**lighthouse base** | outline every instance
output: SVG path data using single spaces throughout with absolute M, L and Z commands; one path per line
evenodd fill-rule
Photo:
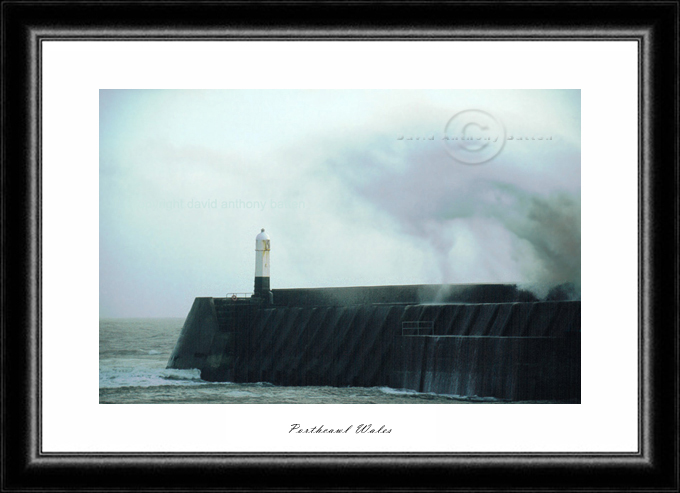
M 270 277 L 255 277 L 254 293 L 258 296 L 262 295 L 262 294 L 270 291 Z

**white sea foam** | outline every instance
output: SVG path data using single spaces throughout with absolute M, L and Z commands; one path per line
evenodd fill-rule
M 200 375 L 200 370 L 196 369 L 188 369 L 184 370 L 147 368 L 114 367 L 112 368 L 100 369 L 100 373 L 99 384 L 100 388 L 141 387 L 170 386 L 206 385 L 212 383 L 201 380 Z
M 386 394 L 395 395 L 417 395 L 420 393 L 416 391 L 408 389 L 395 389 L 388 387 L 377 387 L 380 391 Z
M 465 396 L 454 394 L 437 394 L 429 392 L 418 392 L 414 390 L 406 389 L 395 389 L 388 387 L 375 387 L 383 393 L 390 395 L 417 396 L 434 396 L 474 402 L 502 402 L 501 400 L 493 397 L 480 397 L 475 395 L 471 396 Z

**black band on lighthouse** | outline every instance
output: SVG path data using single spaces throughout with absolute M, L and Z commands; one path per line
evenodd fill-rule
M 270 291 L 270 277 L 255 277 L 255 286 L 254 293 L 257 295 L 261 294 L 261 293 Z

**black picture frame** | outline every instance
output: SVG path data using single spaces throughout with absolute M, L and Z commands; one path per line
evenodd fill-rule
M 407 2 L 403 3 L 197 2 L 72 2 L 2 1 L 2 491 L 55 490 L 254 490 L 275 489 L 398 490 L 585 489 L 678 491 L 678 242 L 678 2 Z M 251 453 L 239 454 L 122 453 L 118 454 L 44 453 L 40 450 L 41 328 L 41 96 L 41 42 L 45 40 L 193 40 L 197 39 L 280 40 L 358 39 L 367 40 L 636 40 L 639 44 L 639 314 L 639 449 L 636 453 L 452 454 Z

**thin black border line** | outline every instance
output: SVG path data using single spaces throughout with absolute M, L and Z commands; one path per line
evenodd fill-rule
M 645 413 L 645 395 L 648 403 L 651 399 L 651 385 L 645 385 L 646 377 L 649 373 L 649 361 L 645 361 L 645 353 L 644 344 L 649 342 L 644 334 L 646 315 L 648 311 L 643 294 L 646 269 L 644 255 L 646 227 L 644 221 L 644 201 L 645 195 L 650 195 L 645 188 L 645 171 L 652 165 L 652 159 L 648 152 L 649 144 L 645 140 L 645 135 L 650 135 L 651 129 L 649 118 L 644 111 L 647 103 L 645 97 L 649 98 L 652 90 L 649 82 L 651 78 L 649 74 L 650 69 L 649 56 L 652 34 L 650 30 L 646 33 L 649 42 L 640 41 L 638 47 L 638 181 L 637 185 L 638 217 L 638 320 L 638 450 L 643 457 L 653 448 L 650 443 L 652 434 L 651 425 L 648 418 L 649 410 Z M 652 337 L 648 330 L 647 336 Z M 653 143 L 653 138 L 648 140 Z
M 537 42 L 544 43 L 593 42 L 607 42 L 640 41 L 650 32 L 641 29 L 638 35 L 631 35 L 632 30 L 620 31 L 615 29 L 607 30 L 607 35 L 603 36 L 581 34 L 577 36 L 570 35 L 566 32 L 556 31 L 548 35 L 540 35 L 538 30 L 536 36 L 515 36 L 510 32 L 502 31 L 485 35 L 481 32 L 473 31 L 469 34 L 454 35 L 436 32 L 420 35 L 414 34 L 411 38 L 381 30 L 369 35 L 361 35 L 362 29 L 347 35 L 341 35 L 340 31 L 331 35 L 325 35 L 316 30 L 312 30 L 304 34 L 287 34 L 286 30 L 278 31 L 255 30 L 250 33 L 246 30 L 238 33 L 225 34 L 228 29 L 218 30 L 215 35 L 198 36 L 193 30 L 170 37 L 162 31 L 155 35 L 143 35 L 140 30 L 134 30 L 127 35 L 115 30 L 111 32 L 126 38 L 116 39 L 100 35 L 102 30 L 94 29 L 78 31 L 69 30 L 69 36 L 55 35 L 54 30 L 46 30 L 36 36 L 39 41 L 62 42 L 106 42 L 115 43 L 138 42 L 228 42 L 266 42 L 285 41 L 293 43 L 304 43 L 312 41 L 331 42 L 365 42 L 369 41 L 410 42 L 459 42 L 463 41 L 498 42 Z M 98 35 L 90 35 L 94 31 Z M 590 30 L 583 30 L 584 34 Z
M 640 347 L 644 340 L 642 333 L 643 319 L 641 272 L 643 268 L 642 247 L 643 234 L 641 221 L 642 211 L 641 180 L 643 167 L 643 122 L 642 113 L 643 97 L 642 84 L 645 67 L 643 54 L 644 38 L 632 37 L 625 38 L 572 38 L 543 40 L 532 38 L 515 37 L 511 39 L 500 38 L 489 41 L 489 36 L 481 40 L 488 42 L 516 41 L 549 42 L 560 43 L 578 41 L 630 42 L 635 41 L 637 45 L 638 79 L 637 127 L 638 131 L 638 191 L 637 195 L 638 207 L 638 311 L 637 350 L 638 356 L 637 419 L 637 451 L 633 452 L 407 452 L 337 452 L 330 451 L 314 452 L 191 452 L 43 452 L 42 434 L 42 269 L 38 269 L 40 274 L 38 291 L 39 305 L 39 349 L 37 370 L 39 386 L 38 397 L 38 457 L 49 457 L 147 457 L 152 456 L 162 458 L 191 456 L 198 458 L 223 457 L 256 458 L 280 457 L 284 453 L 287 458 L 328 457 L 360 457 L 364 459 L 374 457 L 386 457 L 410 459 L 417 457 L 430 459 L 431 457 L 454 458 L 464 456 L 504 458 L 508 456 L 535 459 L 546 459 L 576 457 L 593 459 L 603 457 L 612 457 L 636 459 L 645 457 L 644 451 L 649 449 L 642 430 L 649 427 L 642 408 L 643 378 L 643 352 Z M 119 42 L 109 38 L 93 39 L 88 37 L 58 38 L 36 36 L 34 48 L 37 47 L 37 64 L 38 120 L 40 128 L 36 131 L 39 153 L 38 174 L 42 178 L 42 54 L 43 42 L 77 41 L 81 42 L 98 41 Z M 180 42 L 239 41 L 229 36 L 215 38 L 206 36 L 202 38 L 179 39 L 175 37 L 147 38 L 131 41 L 173 41 Z M 42 179 L 39 183 L 40 198 L 38 248 L 42 252 Z M 272 37 L 264 37 L 253 41 L 270 42 L 275 41 L 306 42 L 318 39 L 296 39 Z M 367 38 L 333 39 L 323 36 L 322 41 L 362 42 Z M 388 37 L 386 41 L 396 42 L 433 41 L 421 37 L 417 40 Z M 437 41 L 461 42 L 458 37 L 449 35 Z M 42 266 L 42 255 L 40 256 L 40 266 Z
M 580 2 L 520 2 L 514 1 L 497 3 L 503 7 L 510 7 L 514 12 L 510 25 L 515 26 L 522 26 L 518 29 L 504 31 L 511 34 L 511 39 L 492 38 L 492 33 L 496 31 L 493 26 L 500 24 L 498 15 L 491 21 L 491 29 L 472 29 L 460 28 L 461 25 L 470 25 L 471 12 L 479 12 L 480 4 L 496 5 L 496 2 L 477 1 L 469 2 L 473 9 L 468 9 L 467 16 L 460 22 L 454 22 L 442 29 L 451 32 L 455 32 L 454 40 L 462 40 L 467 41 L 472 39 L 457 35 L 461 33 L 469 33 L 473 31 L 481 33 L 479 40 L 484 41 L 507 40 L 512 41 L 517 40 L 517 33 L 530 31 L 539 34 L 532 40 L 545 41 L 576 41 L 580 39 L 568 36 L 579 31 L 584 26 L 593 26 L 584 30 L 595 33 L 611 33 L 610 27 L 614 23 L 606 14 L 610 12 L 616 13 L 615 7 L 622 7 L 622 11 L 627 8 L 626 12 L 613 16 L 623 28 L 615 30 L 623 34 L 642 33 L 645 42 L 643 50 L 638 49 L 639 64 L 640 68 L 640 56 L 644 64 L 644 71 L 638 70 L 639 85 L 638 93 L 642 92 L 642 97 L 638 97 L 638 142 L 639 146 L 638 153 L 638 160 L 644 158 L 648 161 L 643 160 L 638 163 L 638 249 L 639 260 L 638 265 L 638 287 L 651 288 L 638 293 L 639 299 L 644 292 L 648 295 L 638 304 L 639 308 L 638 315 L 639 319 L 638 334 L 639 339 L 638 352 L 638 384 L 642 383 L 647 392 L 643 394 L 651 399 L 641 399 L 643 386 L 639 384 L 638 391 L 639 408 L 646 412 L 638 415 L 649 419 L 648 427 L 649 433 L 646 440 L 640 444 L 647 460 L 643 461 L 636 460 L 632 457 L 624 461 L 611 454 L 605 453 L 600 454 L 612 458 L 608 469 L 606 463 L 600 467 L 602 461 L 597 460 L 594 465 L 592 459 L 587 463 L 595 467 L 590 468 L 602 472 L 598 475 L 593 475 L 586 463 L 589 457 L 583 454 L 573 453 L 584 461 L 572 460 L 566 460 L 562 457 L 554 458 L 549 464 L 568 465 L 576 464 L 582 467 L 574 469 L 558 468 L 551 472 L 557 473 L 563 482 L 562 489 L 567 482 L 573 488 L 582 489 L 586 488 L 602 490 L 621 490 L 623 484 L 617 476 L 619 474 L 634 482 L 636 486 L 629 486 L 633 489 L 652 489 L 656 491 L 667 490 L 672 486 L 673 491 L 677 491 L 680 480 L 678 465 L 673 463 L 673 459 L 678 460 L 678 442 L 676 436 L 672 441 L 661 439 L 659 424 L 670 425 L 673 431 L 677 432 L 678 419 L 677 415 L 680 385 L 677 378 L 678 364 L 678 353 L 680 345 L 677 337 L 680 319 L 678 309 L 678 294 L 680 286 L 678 282 L 679 262 L 680 258 L 677 257 L 680 234 L 677 222 L 669 226 L 669 221 L 664 220 L 660 211 L 674 213 L 674 217 L 677 221 L 680 204 L 678 200 L 678 135 L 668 131 L 669 128 L 676 131 L 678 127 L 678 68 L 677 64 L 678 46 L 678 1 L 660 1 L 641 2 L 645 4 L 640 6 L 640 2 Z M 17 43 L 13 46 L 28 47 L 26 53 L 30 52 L 35 56 L 35 36 L 30 36 L 31 32 L 35 33 L 38 25 L 45 25 L 54 26 L 58 23 L 45 23 L 44 18 L 33 25 L 25 24 L 25 19 L 36 20 L 35 9 L 24 18 L 19 17 L 19 23 L 15 14 L 12 22 L 8 18 L 7 12 L 11 9 L 5 8 L 12 4 L 13 8 L 20 3 L 24 6 L 44 5 L 62 7 L 64 3 L 73 10 L 73 3 L 90 9 L 87 15 L 91 15 L 89 19 L 95 19 L 95 24 L 110 26 L 114 24 L 107 20 L 103 20 L 101 16 L 93 16 L 91 8 L 95 2 L 35 2 L 31 1 L 25 2 L 19 2 L 12 0 L 0 0 L 2 4 L 2 38 L 4 46 L 8 39 Z M 83 481 L 89 481 L 90 489 L 98 490 L 103 489 L 101 481 L 93 483 L 92 474 L 98 468 L 104 473 L 109 470 L 108 466 L 118 464 L 117 470 L 122 469 L 126 472 L 135 474 L 148 484 L 143 489 L 182 490 L 188 490 L 186 480 L 187 476 L 185 471 L 178 474 L 173 470 L 165 468 L 172 477 L 182 481 L 182 485 L 175 487 L 157 488 L 148 483 L 149 479 L 149 468 L 155 465 L 163 465 L 167 466 L 178 462 L 174 461 L 169 462 L 161 456 L 153 452 L 144 452 L 138 454 L 153 454 L 159 460 L 152 462 L 144 456 L 135 454 L 131 457 L 122 459 L 114 458 L 109 461 L 97 463 L 98 454 L 82 453 L 94 459 L 89 464 L 84 460 L 78 462 L 79 466 L 88 465 L 83 471 L 88 479 Z M 75 484 L 73 479 L 74 469 L 68 469 L 69 463 L 67 455 L 62 455 L 62 460 L 50 457 L 46 463 L 47 458 L 26 453 L 34 449 L 37 442 L 33 441 L 28 448 L 22 448 L 20 452 L 21 460 L 10 462 L 14 465 L 22 465 L 26 468 L 24 472 L 28 475 L 27 479 L 21 480 L 17 474 L 13 474 L 14 484 L 32 489 L 40 489 L 36 486 L 31 487 L 30 484 L 47 484 L 44 479 L 42 483 L 35 483 L 37 475 L 42 471 L 48 473 L 51 482 L 51 488 L 58 489 L 65 484 Z M 255 477 L 247 472 L 253 469 L 243 468 L 243 464 L 249 467 L 255 465 L 267 468 L 269 473 L 275 475 L 290 484 L 290 475 L 282 474 L 282 470 L 278 465 L 283 464 L 290 470 L 300 471 L 302 466 L 309 465 L 313 466 L 321 462 L 316 453 L 310 453 L 307 462 L 288 461 L 286 454 L 278 454 L 272 453 L 278 461 L 274 464 L 273 462 L 264 462 L 262 456 L 251 457 L 246 454 L 237 453 L 242 460 L 234 459 L 222 455 L 222 466 L 225 463 L 233 465 L 232 469 L 236 468 L 240 482 L 234 487 L 241 489 L 246 483 L 242 480 Z M 36 123 L 34 114 L 27 117 L 21 116 L 17 108 L 24 109 L 34 107 L 35 95 L 42 96 L 35 86 L 36 82 L 34 78 L 28 81 L 29 92 L 20 91 L 14 77 L 11 86 L 13 91 L 8 90 L 8 85 L 3 79 L 3 103 L 8 94 L 24 96 L 30 104 L 12 104 L 12 110 L 2 111 L 3 138 L 10 134 L 5 127 L 9 121 L 6 115 L 19 116 L 18 120 L 22 125 L 31 121 L 32 125 L 28 125 L 25 133 L 19 132 L 19 141 L 23 144 L 35 144 Z M 30 152 L 22 156 L 22 150 L 17 150 L 17 145 L 11 146 L 5 142 L 2 147 L 3 164 L 7 162 L 7 157 L 17 158 L 18 163 L 28 164 L 29 170 L 29 179 L 22 177 L 20 172 L 13 171 L 9 172 L 7 167 L 3 165 L 2 172 L 3 191 L 7 189 L 7 177 L 18 178 L 19 183 L 26 186 L 22 190 L 12 194 L 13 199 L 17 197 L 31 201 L 28 191 L 33 191 L 36 186 L 41 193 L 41 182 L 36 182 L 35 177 L 36 171 L 41 177 L 40 161 L 36 162 L 30 158 Z M 469 457 L 467 461 L 458 460 L 454 461 L 439 457 L 437 462 L 432 461 L 428 463 L 436 465 L 441 464 L 448 467 L 454 467 L 458 474 L 462 474 L 465 490 L 471 488 L 473 474 L 466 473 L 457 466 L 461 464 L 472 465 L 474 471 L 482 470 L 487 473 L 488 469 L 498 477 L 503 472 L 508 472 L 512 474 L 512 469 L 500 469 L 498 460 L 481 461 L 470 454 L 465 454 Z M 564 12 L 564 6 L 575 7 L 580 7 L 574 17 L 570 17 L 566 23 L 576 25 L 576 30 L 569 27 L 557 30 L 560 39 L 555 39 L 547 35 L 548 29 L 522 29 L 528 26 L 535 26 L 536 17 L 543 20 L 547 20 L 546 13 L 559 11 Z M 188 37 L 184 39 L 179 39 L 173 29 L 162 29 L 158 30 L 145 27 L 139 29 L 118 30 L 114 29 L 93 29 L 99 34 L 108 32 L 118 37 L 122 33 L 142 33 L 137 41 L 155 41 L 159 40 L 188 41 L 194 39 Z M 30 360 L 30 355 L 34 353 L 36 348 L 35 342 L 41 343 L 41 337 L 34 332 L 31 337 L 22 339 L 21 337 L 12 336 L 11 341 L 22 341 L 24 354 L 29 357 L 27 362 L 23 362 L 21 357 L 12 357 L 11 361 L 27 364 L 26 369 L 23 370 L 22 379 L 26 379 L 31 373 L 35 373 L 35 360 Z M 2 316 L 3 325 L 6 329 L 5 321 L 10 320 L 16 322 L 22 319 L 16 316 L 16 312 L 26 313 L 29 307 L 36 303 L 40 306 L 42 305 L 35 300 L 39 300 L 42 294 L 40 286 L 34 283 L 24 291 L 30 299 L 26 305 L 20 303 L 18 310 L 13 310 L 14 316 Z M 386 24 L 397 27 L 383 30 L 389 33 L 396 33 L 396 36 L 390 36 L 390 40 L 403 41 L 446 41 L 442 37 L 436 36 L 429 39 L 403 39 L 407 28 L 398 23 L 403 19 L 402 13 L 397 12 L 397 24 L 394 23 L 394 16 Z M 7 49 L 3 47 L 2 56 L 2 73 L 7 74 L 7 64 L 9 59 L 13 68 L 19 68 L 19 72 L 33 73 L 39 61 L 34 58 L 23 65 L 17 63 L 17 56 L 10 57 Z M 34 249 L 36 244 L 41 245 L 39 237 L 36 232 L 36 226 L 40 226 L 42 215 L 35 215 L 33 223 L 26 223 L 26 229 L 21 231 L 22 237 L 20 241 Z M 175 21 L 180 18 L 176 14 L 180 11 L 186 11 L 187 2 L 145 2 L 137 2 L 135 6 L 143 5 L 147 7 L 161 5 L 165 5 L 169 8 L 180 7 L 153 25 L 163 25 L 168 22 L 168 18 Z M 179 456 L 183 459 L 180 467 L 194 474 L 198 472 L 197 466 L 212 466 L 216 462 L 207 458 L 201 460 L 182 452 L 172 453 Z M 233 14 L 234 10 L 230 7 L 237 5 L 258 6 L 260 11 L 262 6 L 278 6 L 276 2 L 259 2 L 251 4 L 244 2 L 204 2 L 198 1 L 196 6 L 218 6 L 229 7 L 229 9 L 222 9 L 218 11 L 223 14 L 229 10 L 228 14 Z M 512 457 L 504 459 L 503 464 L 523 468 L 527 468 L 527 472 L 532 472 L 533 466 L 547 466 L 545 461 L 533 462 L 527 461 L 516 453 L 511 453 Z M 665 273 L 668 266 L 672 266 L 673 288 L 671 291 L 658 289 L 653 291 L 655 280 L 658 287 L 660 280 L 669 281 L 668 275 L 661 274 L 660 261 L 651 258 L 655 253 L 666 262 L 663 266 Z M 26 425 L 25 434 L 14 432 L 12 436 L 20 447 L 26 447 L 26 442 L 35 436 L 37 429 L 30 421 L 21 422 Z M 539 480 L 535 481 L 523 480 L 515 474 L 511 476 L 514 484 L 518 484 L 523 486 L 513 487 L 517 490 L 524 490 L 535 489 L 537 484 L 539 489 L 546 489 L 548 482 Z M 129 21 L 131 9 L 124 11 L 123 7 L 130 7 L 133 3 L 103 1 L 96 4 L 109 7 L 114 6 L 118 9 L 116 13 L 122 13 L 125 19 L 121 24 L 128 26 L 134 24 Z M 349 464 L 338 461 L 335 457 L 327 458 L 322 458 L 324 465 L 320 466 L 324 472 L 337 476 L 338 469 L 345 467 Z M 527 6 L 532 7 L 538 6 L 543 7 L 542 12 L 537 16 L 532 17 L 534 23 L 519 20 L 516 11 L 524 7 L 524 13 Z M 182 32 L 199 32 L 203 34 L 215 31 L 213 21 L 202 18 L 196 28 L 186 29 Z M 294 33 L 289 37 L 291 41 L 309 41 L 317 39 L 310 37 L 301 40 L 300 34 L 306 31 L 300 28 L 300 24 L 294 24 L 288 29 L 278 30 L 281 32 Z M 2 420 L 3 430 L 7 429 L 7 415 L 17 418 L 16 405 L 12 408 L 5 402 L 3 406 Z M 213 468 L 204 470 L 210 475 L 209 483 L 201 481 L 200 489 L 213 490 L 212 484 L 217 484 L 215 480 L 218 469 Z M 675 385 L 661 385 L 662 380 L 660 370 L 666 370 L 670 369 L 675 371 L 674 380 Z M 249 28 L 242 29 L 237 26 L 246 25 L 242 22 L 235 22 L 237 32 L 247 34 L 240 36 L 230 36 L 229 39 L 238 41 L 244 39 L 250 41 Z M 436 3 L 430 11 L 441 11 L 444 6 L 448 10 L 452 6 L 458 7 L 465 4 L 457 1 Z M 346 2 L 346 5 L 361 6 L 375 7 L 384 5 L 388 7 L 393 6 L 401 7 L 398 2 L 387 2 L 381 5 L 371 4 L 367 2 L 353 2 Z M 25 256 L 20 258 L 20 267 L 11 269 L 11 274 L 18 274 L 22 267 L 35 261 L 35 256 L 29 258 Z M 328 29 L 315 29 L 307 30 L 319 36 L 318 40 L 327 41 L 333 41 L 327 35 Z M 8 291 L 3 284 L 0 290 L 2 295 L 3 309 L 12 308 L 8 303 Z M 374 465 L 369 468 L 374 477 L 376 472 L 385 472 L 385 462 L 388 466 L 398 464 L 395 460 L 383 460 L 383 470 L 378 470 Z M 669 388 L 676 391 L 674 397 L 669 399 L 665 399 L 662 407 L 660 389 L 664 389 L 664 393 L 668 392 Z M 358 34 L 356 40 L 372 40 L 365 34 L 369 31 L 362 26 L 356 31 Z M 666 97 L 670 104 L 662 107 L 658 101 L 654 101 L 654 96 L 653 92 L 655 88 L 659 88 L 656 97 Z M 444 477 L 441 471 L 434 471 L 438 474 L 435 479 L 441 482 L 427 483 L 429 488 L 431 484 L 440 485 L 437 487 L 442 489 Z M 36 404 L 32 401 L 27 391 L 19 395 L 30 408 Z M 7 395 L 8 383 L 10 379 L 6 378 L 6 372 L 3 372 L 2 379 L 3 397 Z M 661 308 L 660 301 L 669 302 L 669 294 L 675 295 L 671 309 Z M 583 6 L 599 8 L 594 18 L 586 15 Z M 9 263 L 2 259 L 3 281 L 8 279 Z M 9 462 L 5 457 L 2 461 L 2 470 L 3 486 L 8 472 L 6 466 Z M 166 36 L 172 36 L 172 39 L 152 38 L 148 34 L 152 32 L 162 32 Z M 8 251 L 6 230 L 3 226 L 2 231 L 3 253 Z M 349 454 L 357 465 L 366 464 L 366 460 L 354 454 Z M 6 219 L 8 201 L 3 197 L 2 204 L 2 217 Z M 281 2 L 285 5 L 302 6 L 310 6 L 308 2 Z M 422 478 L 422 469 L 416 464 L 412 464 L 417 467 L 409 468 L 410 472 L 417 474 Z M 674 165 L 672 170 L 667 167 L 661 169 L 660 162 L 654 163 L 653 159 L 664 159 L 664 165 L 669 164 Z M 426 20 L 421 15 L 415 25 L 432 25 Z M 250 9 L 245 18 L 246 22 L 252 22 L 254 9 Z M 8 25 L 14 29 L 14 38 L 8 38 L 6 29 Z M 663 248 L 660 240 L 670 240 L 675 242 L 669 247 Z M 663 327 L 665 334 L 669 328 L 674 330 L 673 337 L 661 336 Z M 661 459 L 665 456 L 657 452 L 662 451 L 672 454 L 671 461 Z M 498 490 L 498 482 L 491 482 L 497 486 L 484 486 L 485 490 L 494 491 Z M 636 11 L 641 13 L 642 20 L 631 14 L 631 6 L 635 7 Z M 193 36 L 197 41 L 214 41 L 214 38 Z M 355 491 L 359 489 L 366 489 L 361 487 L 352 489 L 344 485 L 349 484 L 344 480 L 342 490 Z M 585 40 L 589 41 L 606 40 L 594 33 L 592 40 L 589 36 Z M 101 38 L 102 41 L 117 42 L 125 41 L 123 39 Z M 3 453 L 6 457 L 8 441 L 3 438 Z M 410 464 L 414 462 L 411 454 L 407 454 L 405 461 Z M 657 355 L 663 356 L 662 363 L 658 363 L 652 358 Z M 666 143 L 670 137 L 673 146 L 662 145 L 661 137 Z M 3 330 L 3 342 L 10 338 L 8 332 Z M 125 489 L 130 488 L 129 483 L 117 481 L 115 485 L 124 484 L 128 485 L 121 488 Z M 31 270 L 25 269 L 28 274 L 35 274 L 35 266 L 31 265 Z M 662 234 L 659 229 L 661 223 L 669 233 Z M 337 2 L 324 2 L 320 6 L 332 5 L 337 6 Z M 21 36 L 25 36 L 25 40 L 16 36 L 18 26 L 21 31 Z M 17 221 L 17 214 L 13 213 L 10 217 L 16 225 Z M 65 17 L 61 11 L 57 13 L 57 17 L 63 21 Z M 41 29 L 46 33 L 54 33 L 55 29 Z M 3 361 L 7 361 L 7 352 L 3 348 Z M 341 35 L 350 31 L 341 28 L 338 32 Z M 30 207 L 23 211 L 25 215 L 30 215 L 31 209 Z M 40 261 L 42 251 L 39 245 L 37 254 Z M 573 473 L 577 479 L 571 481 L 567 478 Z M 665 343 L 672 341 L 672 346 L 667 345 L 663 346 L 658 341 Z M 58 31 L 61 32 L 75 32 L 69 28 Z M 274 30 L 264 29 L 260 31 L 269 34 Z M 30 383 L 30 388 L 35 388 L 35 378 Z M 425 6 L 427 2 L 409 2 Z M 312 15 L 319 14 L 318 5 L 311 4 L 318 9 Z M 550 25 L 566 25 L 561 22 L 555 22 Z M 659 121 L 663 123 L 664 127 L 654 121 L 660 117 Z M 669 263 L 669 254 L 676 254 Z M 493 457 L 493 454 L 484 454 L 484 458 Z M 396 489 L 404 489 L 399 486 L 387 486 Z M 17 296 L 13 295 L 11 299 L 18 302 Z M 188 25 L 188 23 L 180 21 L 177 24 Z M 380 453 L 379 457 L 384 459 L 385 453 Z M 270 37 L 266 37 L 262 40 L 275 40 Z M 616 483 L 617 487 L 604 486 Z M 31 314 L 25 321 L 31 322 Z M 656 355 L 652 354 L 651 350 L 658 351 Z M 142 475 L 134 471 L 145 471 Z M 662 320 L 666 325 L 659 327 Z M 133 469 L 129 467 L 131 465 L 139 466 Z M 335 465 L 335 468 L 328 468 L 328 465 Z M 356 473 L 365 478 L 366 474 Z M 205 28 L 201 24 L 211 24 Z M 622 40 L 621 36 L 612 40 Z M 393 467 L 390 472 L 398 472 Z M 433 29 L 432 32 L 439 32 L 439 29 Z M 669 412 L 671 405 L 676 406 Z M 257 21 L 256 25 L 265 25 Z M 646 258 L 642 257 L 644 253 L 648 254 Z M 447 480 L 448 487 L 453 487 Z M 83 30 L 89 33 L 94 30 Z M 423 29 L 418 29 L 417 32 L 423 32 Z M 558 7 L 550 9 L 550 5 Z M 663 48 L 659 40 L 663 40 Z M 66 469 L 60 469 L 59 466 L 66 467 Z M 603 479 L 612 483 L 604 483 Z M 63 23 L 73 25 L 73 22 Z M 622 464 L 628 464 L 623 469 Z M 395 485 L 393 480 L 389 485 Z M 97 485 L 92 489 L 92 483 Z M 673 162 L 668 163 L 669 157 Z M 134 458 L 142 459 L 137 462 Z M 658 39 L 654 39 L 658 32 Z M 79 38 L 73 40 L 84 41 Z M 18 132 L 11 132 L 12 136 Z M 13 391 L 17 391 L 16 384 Z M 656 457 L 652 456 L 652 452 L 656 454 Z M 76 24 L 81 19 L 76 19 Z M 12 152 L 7 152 L 10 147 Z M 657 165 L 653 170 L 652 165 Z M 41 213 L 41 208 L 36 212 Z M 43 348 L 38 347 L 38 352 Z M 35 147 L 26 145 L 32 149 Z M 33 206 L 33 202 L 27 205 Z M 39 316 L 37 322 L 41 322 Z M 37 330 L 42 329 L 38 325 Z M 228 470 L 222 469 L 222 473 Z M 671 61 L 670 69 L 668 62 Z M 641 432 L 640 426 L 637 431 Z M 38 278 L 40 284 L 42 279 Z M 318 465 L 316 471 L 320 470 Z M 81 481 L 82 485 L 87 484 Z M 24 8 L 24 13 L 28 11 Z M 592 14 L 592 10 L 587 13 Z M 590 21 L 594 19 L 594 24 Z M 38 152 L 42 152 L 41 147 Z M 42 275 L 39 270 L 38 275 Z M 538 468 L 536 472 L 542 470 Z M 485 481 L 485 485 L 490 484 Z M 12 10 L 16 13 L 17 9 Z M 525 486 L 529 484 L 534 486 Z M 399 15 L 402 15 L 400 20 Z
M 642 389 L 642 373 L 640 344 L 638 342 L 638 450 L 634 452 L 491 452 L 328 452 L 285 452 L 285 456 L 302 458 L 321 455 L 335 457 L 401 457 L 407 455 L 409 460 L 412 456 L 428 458 L 434 455 L 438 457 L 477 456 L 502 458 L 510 454 L 514 457 L 534 458 L 570 457 L 568 456 L 589 457 L 611 456 L 636 458 L 644 455 L 642 449 L 642 422 L 644 418 L 640 404 L 640 396 Z M 42 446 L 42 310 L 40 310 L 39 364 L 38 368 L 39 392 L 39 456 L 77 457 L 81 456 L 94 457 L 145 457 L 151 455 L 165 457 L 181 456 L 210 457 L 276 457 L 282 454 L 273 452 L 108 452 L 43 452 Z M 40 75 L 38 93 L 40 126 L 42 127 L 42 41 L 94 41 L 90 38 L 85 39 L 77 38 L 37 38 L 40 55 L 38 66 Z M 598 41 L 638 41 L 638 81 L 642 76 L 641 42 L 639 38 L 599 38 Z M 39 226 L 40 233 L 38 237 L 40 254 L 42 254 L 42 180 L 38 180 L 40 193 Z M 141 38 L 137 41 L 159 40 L 184 42 L 189 41 L 215 41 L 213 37 L 209 39 Z M 39 142 L 39 176 L 42 176 L 42 129 L 36 131 Z M 312 39 L 299 40 L 266 37 L 254 41 L 293 41 L 306 42 Z M 496 39 L 492 41 L 531 41 L 546 42 L 538 39 L 523 39 L 518 37 L 510 39 Z M 642 126 L 638 109 L 638 142 L 642 142 L 643 136 L 640 130 Z M 42 269 L 40 269 L 39 306 L 42 307 Z M 395 42 L 417 41 L 390 37 L 384 40 Z M 638 108 L 642 101 L 640 84 L 638 83 Z M 365 39 L 340 39 L 331 41 L 365 41 Z M 575 38 L 560 40 L 548 40 L 552 42 L 571 42 Z M 641 242 L 641 225 L 638 221 L 638 241 Z M 638 170 L 642 163 L 640 154 L 643 147 L 639 147 Z M 641 302 L 638 306 L 638 319 L 642 319 Z M 638 298 L 641 299 L 640 278 L 638 278 Z M 641 324 L 638 324 L 638 338 L 641 343 Z M 442 41 L 461 41 L 456 36 L 452 39 L 442 39 Z M 98 41 L 119 42 L 104 38 L 93 40 Z M 235 41 L 230 36 L 219 40 L 226 41 Z M 638 209 L 642 208 L 638 190 Z M 418 41 L 428 42 L 433 41 L 419 37 Z M 42 265 L 42 255 L 40 255 L 40 265 Z M 642 261 L 637 264 L 642 269 Z M 318 39 L 329 41 L 326 37 Z M 119 41 L 136 41 L 128 39 Z M 490 42 L 487 37 L 484 41 Z
M 41 457 L 43 446 L 42 442 L 43 430 L 43 401 L 42 397 L 43 387 L 42 371 L 43 365 L 43 310 L 43 226 L 43 103 L 43 65 L 42 43 L 37 36 L 30 45 L 31 59 L 36 63 L 30 63 L 29 76 L 32 85 L 31 90 L 36 96 L 32 99 L 38 104 L 37 108 L 30 107 L 36 116 L 35 122 L 31 127 L 35 133 L 31 138 L 31 142 L 37 142 L 38 150 L 38 161 L 35 167 L 38 171 L 37 182 L 39 207 L 37 213 L 38 227 L 36 237 L 38 253 L 39 267 L 38 281 L 36 298 L 38 306 L 38 353 L 37 358 L 32 358 L 33 362 L 37 360 L 37 368 L 32 369 L 36 372 L 37 378 L 31 378 L 31 382 L 37 381 L 37 390 L 38 396 L 36 417 L 38 421 L 36 429 L 38 434 L 37 448 L 32 440 L 31 446 L 38 449 L 32 451 L 34 457 Z M 32 402 L 28 405 L 32 407 L 36 404 Z
M 645 62 L 644 54 L 648 48 L 649 43 L 639 40 L 638 45 L 638 102 L 637 106 L 638 134 L 638 181 L 637 185 L 638 215 L 638 283 L 638 328 L 637 332 L 638 340 L 637 344 L 638 358 L 638 453 L 644 458 L 646 451 L 652 450 L 648 443 L 651 433 L 651 428 L 643 409 L 645 389 L 644 380 L 645 369 L 643 344 L 645 340 L 643 330 L 644 326 L 643 287 L 644 270 L 643 245 L 644 224 L 642 223 L 644 190 L 642 186 L 642 176 L 644 172 L 644 163 L 651 163 L 651 160 L 646 160 L 643 154 L 645 146 L 644 135 L 644 129 L 648 127 L 649 123 L 645 117 L 644 88 L 651 90 L 645 83 L 650 79 L 646 77 L 649 66 Z M 646 36 L 651 37 L 649 31 Z

